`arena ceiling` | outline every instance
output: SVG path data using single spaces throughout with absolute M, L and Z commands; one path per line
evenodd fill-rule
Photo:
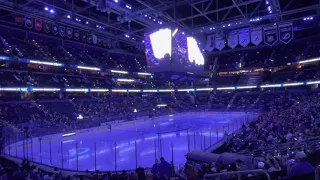
M 283 21 L 296 20 L 308 16 L 312 16 L 316 17 L 320 9 L 320 0 L 9 0 L 0 0 L 0 21 L 8 21 L 8 17 L 18 14 L 30 15 L 44 18 L 96 32 L 131 45 L 137 45 L 142 44 L 144 33 L 162 27 L 173 26 L 193 33 L 205 35 L 217 31 L 227 25 L 227 29 L 231 29 L 268 24 Z M 44 10 L 45 7 L 53 8 L 54 14 Z

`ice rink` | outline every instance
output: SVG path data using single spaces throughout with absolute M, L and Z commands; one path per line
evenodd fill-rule
M 154 164 L 156 158 L 164 157 L 168 162 L 172 162 L 176 167 L 185 164 L 185 154 L 194 150 L 205 150 L 223 138 L 226 130 L 229 134 L 240 128 L 242 124 L 251 121 L 255 115 L 243 113 L 222 113 L 205 112 L 201 113 L 189 113 L 170 115 L 159 117 L 153 119 L 147 118 L 143 120 L 119 124 L 111 125 L 111 129 L 107 126 L 96 131 L 82 133 L 78 133 L 72 136 L 64 137 L 60 134 L 49 138 L 35 138 L 26 140 L 23 142 L 12 143 L 4 149 L 7 155 L 26 159 L 48 165 L 65 169 L 84 171 L 87 169 L 92 170 L 110 171 L 130 170 L 140 166 L 148 168 Z

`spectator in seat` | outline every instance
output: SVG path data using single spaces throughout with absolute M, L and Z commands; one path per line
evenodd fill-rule
M 118 179 L 121 180 L 128 180 L 129 177 L 126 171 L 124 170 L 123 169 L 122 174 L 121 173 Z
M 306 159 L 306 154 L 302 151 L 298 152 L 297 152 L 295 156 L 295 161 L 294 163 L 290 162 L 288 162 L 287 173 L 287 177 L 289 178 L 297 176 L 301 176 L 309 174 L 314 172 L 315 170 L 315 169 Z
M 248 170 L 249 169 L 247 165 L 243 164 L 242 160 L 238 159 L 237 161 L 236 159 L 236 163 L 237 171 L 241 171 Z
M 154 165 L 152 166 L 152 170 L 151 171 L 153 176 L 153 180 L 158 180 L 159 178 L 159 166 L 158 159 L 154 160 L 156 161 Z

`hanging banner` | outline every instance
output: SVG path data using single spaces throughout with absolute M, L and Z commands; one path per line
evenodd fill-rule
M 24 20 L 24 16 L 22 15 L 16 15 L 14 18 L 17 25 L 23 25 Z
M 87 36 L 87 41 L 88 43 L 92 43 L 92 35 L 88 33 Z
M 264 32 L 264 40 L 265 44 L 270 45 L 268 46 L 272 46 L 278 41 L 277 26 L 275 25 L 270 25 L 272 26 L 267 26 L 263 28 Z
M 291 22 L 288 23 L 278 24 L 278 30 L 279 36 L 279 40 L 286 44 L 287 44 L 292 40 L 294 36 L 293 29 L 293 23 Z
M 238 31 L 231 31 L 230 33 L 229 31 L 228 37 L 228 41 L 227 39 L 228 43 L 228 47 L 231 47 L 229 48 L 234 49 L 237 45 L 238 47 L 239 42 L 238 44 Z
M 78 30 L 74 30 L 74 38 L 77 40 L 81 39 L 80 38 L 80 32 Z
M 93 44 L 95 44 L 96 46 L 97 42 L 97 36 L 93 34 L 92 36 L 92 40 Z
M 42 29 L 42 20 L 40 19 L 35 19 L 35 29 L 39 31 L 43 30 Z
M 28 17 L 25 17 L 25 26 L 30 29 L 33 27 L 33 19 Z
M 207 38 L 207 42 L 206 47 L 207 51 L 212 52 L 215 47 L 215 36 L 213 33 L 212 35 L 208 35 Z
M 52 25 L 53 29 L 53 32 L 56 36 L 59 32 L 58 25 L 56 24 L 54 24 Z
M 251 43 L 257 46 L 261 43 L 262 43 L 263 38 L 262 35 L 262 27 L 258 27 L 256 28 L 252 28 L 251 31 Z
M 243 47 L 245 47 L 249 45 L 250 41 L 250 33 L 249 29 L 241 29 L 239 32 L 239 44 Z
M 117 46 L 117 42 L 116 41 L 112 41 L 112 48 L 116 48 Z
M 51 23 L 47 22 L 43 22 L 44 24 L 44 30 L 46 33 L 50 33 L 51 29 Z
M 65 36 L 65 35 L 66 31 L 65 33 L 66 29 L 65 27 L 60 25 L 59 28 L 59 33 L 62 37 Z
M 112 46 L 112 40 L 109 39 L 108 42 L 108 47 L 111 48 Z
M 102 45 L 102 41 L 104 41 L 100 38 L 102 37 L 98 37 L 98 42 L 97 40 L 98 43 L 97 44 L 101 46 Z
M 87 41 L 87 33 L 86 32 L 82 32 L 81 35 L 82 42 L 83 40 L 84 42 Z
M 225 46 L 225 40 L 219 35 L 215 35 L 215 47 L 219 50 L 221 51 Z
M 108 41 L 109 40 L 105 39 L 103 41 L 103 47 L 107 47 L 108 43 Z
M 67 29 L 67 36 L 68 38 L 72 38 L 73 34 L 73 29 L 69 27 Z

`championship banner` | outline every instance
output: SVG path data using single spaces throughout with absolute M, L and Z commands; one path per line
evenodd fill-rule
M 293 30 L 293 23 L 291 22 L 288 23 L 278 24 L 278 30 L 279 36 L 279 40 L 286 44 L 287 44 L 292 40 L 294 35 Z
M 278 41 L 277 26 L 273 25 L 271 26 L 267 26 L 263 28 L 264 32 L 264 40 L 265 44 L 270 45 L 268 46 L 272 46 Z
M 25 17 L 25 26 L 30 29 L 33 27 L 33 19 L 28 17 Z
M 103 47 L 107 47 L 108 43 L 108 41 L 109 40 L 105 39 L 103 41 Z
M 81 36 L 82 41 L 87 41 L 87 33 L 85 32 L 83 32 L 82 31 Z
M 108 47 L 111 48 L 112 47 L 112 43 L 110 39 L 108 41 Z
M 100 45 L 102 45 L 102 41 L 103 41 L 100 36 L 98 39 L 98 45 L 102 46 Z
M 54 24 L 52 25 L 53 29 L 53 32 L 56 36 L 59 32 L 58 25 L 56 24 Z
M 258 28 L 252 28 L 251 31 L 251 43 L 257 46 L 261 43 L 262 43 L 262 28 L 260 27 L 256 27 Z
M 243 29 L 239 31 L 239 44 L 243 47 L 245 47 L 249 45 L 250 41 L 250 34 L 249 29 Z
M 42 20 L 40 19 L 35 19 L 35 29 L 39 31 L 43 30 L 42 29 Z
M 238 46 L 239 42 L 238 44 L 238 31 L 231 31 L 228 35 L 228 41 L 227 39 L 228 44 L 228 48 L 229 46 L 232 50 L 233 49 L 237 46 Z
M 95 44 L 97 44 L 97 40 L 98 40 L 97 36 L 93 34 L 92 36 L 92 40 L 93 44 L 97 45 Z
M 72 38 L 73 34 L 73 29 L 68 27 L 67 30 L 67 36 L 68 38 Z
M 23 25 L 24 20 L 24 16 L 22 15 L 16 15 L 14 18 L 17 25 Z
M 216 35 L 215 40 L 215 46 L 217 49 L 221 51 L 225 46 L 225 41 L 220 35 Z
M 77 40 L 81 39 L 80 38 L 80 32 L 78 30 L 74 30 L 74 38 Z
M 213 33 L 212 35 L 208 35 L 207 38 L 207 42 L 206 47 L 207 51 L 211 52 L 215 47 L 215 36 Z
M 65 36 L 65 35 L 66 31 L 65 33 L 66 29 L 64 26 L 59 26 L 59 32 L 60 36 L 63 36 L 61 37 Z
M 48 22 L 44 22 L 44 30 L 46 33 L 50 33 L 51 29 L 51 23 Z
M 92 35 L 88 33 L 87 36 L 87 41 L 88 43 L 92 43 Z
M 116 48 L 117 46 L 117 42 L 116 41 L 112 41 L 112 48 Z

